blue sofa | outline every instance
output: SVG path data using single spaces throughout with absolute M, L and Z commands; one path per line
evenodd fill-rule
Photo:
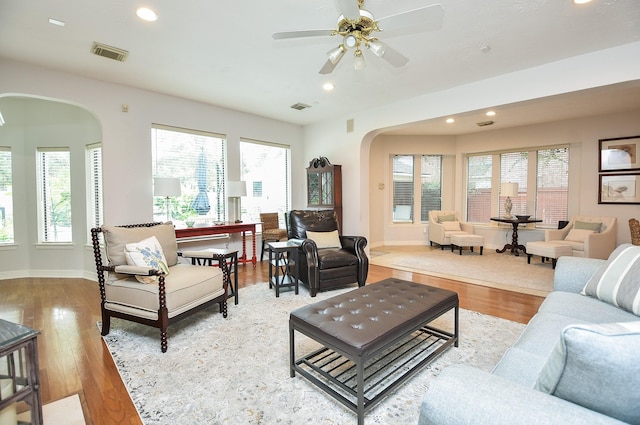
M 572 257 L 560 257 L 555 271 L 554 291 L 548 295 L 517 341 L 505 353 L 491 373 L 464 365 L 454 365 L 447 368 L 432 382 L 422 401 L 419 425 L 450 424 L 603 424 L 640 423 L 640 320 L 638 316 L 640 300 L 640 248 L 626 243 L 618 247 L 607 260 Z

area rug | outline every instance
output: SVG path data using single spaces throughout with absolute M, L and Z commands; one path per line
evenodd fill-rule
M 350 288 L 320 293 L 316 298 L 311 298 L 307 290 L 301 288 L 298 296 L 288 290 L 277 298 L 265 282 L 240 289 L 238 305 L 230 304 L 227 320 L 217 312 L 200 312 L 170 327 L 167 353 L 160 353 L 159 330 L 118 319 L 112 319 L 111 332 L 104 339 L 142 420 L 145 425 L 168 424 L 254 424 L 356 424 L 356 415 L 298 375 L 294 379 L 289 376 L 289 343 L 288 324 L 289 312 L 298 307 L 354 289 Z M 489 371 L 523 330 L 524 325 L 466 310 L 460 310 L 460 346 L 449 350 L 392 393 L 366 415 L 365 424 L 415 424 L 418 420 L 420 403 L 431 379 L 449 364 L 466 363 Z M 296 354 L 301 355 L 318 348 L 316 343 L 296 333 Z M 445 330 L 452 331 L 453 315 L 452 311 L 433 323 Z
M 438 247 L 421 246 L 385 247 L 374 250 L 370 260 L 371 264 L 439 277 L 448 278 L 468 283 L 545 297 L 553 288 L 553 279 L 554 273 L 550 261 L 542 263 L 540 257 L 536 256 L 531 258 L 531 264 L 527 264 L 527 254 L 516 256 L 508 252 L 500 253 L 490 249 L 484 250 L 483 255 L 479 255 L 477 247 L 472 254 L 467 248 L 460 256 L 457 250 L 452 253 L 447 246 L 443 251 Z
M 43 425 L 86 425 L 81 401 L 79 394 L 73 394 L 67 397 L 42 405 L 43 421 Z M 30 423 L 30 415 L 28 411 L 17 416 L 18 424 Z

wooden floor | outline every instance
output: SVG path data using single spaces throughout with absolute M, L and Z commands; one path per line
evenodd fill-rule
M 140 419 L 98 330 L 96 323 L 100 318 L 98 283 L 81 279 L 55 279 L 31 278 L 0 281 L 0 318 L 25 325 L 41 331 L 38 341 L 43 403 L 48 403 L 76 393 L 80 395 L 88 424 L 142 424 Z M 457 291 L 463 308 L 523 323 L 527 322 L 537 310 L 543 298 L 500 290 L 371 265 L 367 282 L 371 283 L 390 277 L 394 277 Z M 240 287 L 268 281 L 268 268 L 265 261 L 254 269 L 249 265 L 240 266 Z M 233 303 L 228 307 L 233 315 Z

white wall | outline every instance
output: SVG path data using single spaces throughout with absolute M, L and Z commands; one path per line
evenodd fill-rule
M 229 152 L 228 177 L 235 180 L 240 176 L 239 147 L 240 137 L 290 145 L 292 160 L 292 182 L 304 181 L 306 161 L 302 148 L 302 130 L 300 126 L 197 102 L 109 83 L 11 61 L 0 60 L 0 97 L 14 94 L 29 95 L 76 104 L 94 115 L 102 127 L 105 210 L 105 222 L 119 224 L 148 222 L 152 220 L 152 173 L 150 136 L 153 123 L 220 133 L 227 136 Z M 84 268 L 78 268 L 75 261 L 60 261 L 50 252 L 37 249 L 32 240 L 0 250 L 0 278 L 18 277 L 26 273 L 32 276 L 80 276 L 93 272 L 93 253 L 88 247 L 84 247 Z M 16 215 L 36 210 L 35 201 L 30 200 L 15 211 Z M 29 257 L 29 269 L 14 266 Z M 84 246 L 86 239 L 74 236 L 74 243 Z M 21 188 L 28 192 L 36 189 L 27 181 L 27 187 Z M 292 201 L 294 205 L 302 205 L 294 193 Z M 121 112 L 122 104 L 128 104 L 128 112 Z

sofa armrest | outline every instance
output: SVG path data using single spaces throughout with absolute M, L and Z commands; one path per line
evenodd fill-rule
M 558 259 L 554 275 L 554 290 L 567 292 L 580 293 L 590 278 L 605 262 L 604 260 L 582 257 L 575 257 L 563 256 Z
M 419 425 L 474 424 L 510 425 L 515 424 L 561 424 L 565 425 L 578 424 L 602 425 L 607 424 L 624 424 L 619 421 L 556 397 L 521 385 L 479 369 L 465 365 L 453 365 L 444 369 L 440 375 L 434 379 L 423 399 L 420 411 Z

